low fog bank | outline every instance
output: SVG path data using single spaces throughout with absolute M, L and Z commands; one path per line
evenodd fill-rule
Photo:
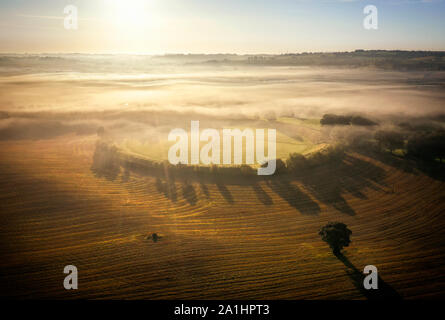
M 378 116 L 357 112 L 348 112 L 340 115 L 360 119 L 369 123 L 359 123 L 319 125 L 321 119 L 332 114 L 326 114 L 320 118 L 303 118 L 299 114 L 267 112 L 250 117 L 243 115 L 213 116 L 192 112 L 156 111 L 107 111 L 103 112 L 18 112 L 0 113 L 0 140 L 28 140 L 49 139 L 69 134 L 80 135 L 101 135 L 104 131 L 108 139 L 117 142 L 129 139 L 145 144 L 165 142 L 170 131 L 175 128 L 182 128 L 188 131 L 190 127 L 190 120 L 200 120 L 200 129 L 211 128 L 221 129 L 226 128 L 272 128 L 293 139 L 309 141 L 315 144 L 344 142 L 349 145 L 359 146 L 375 138 L 376 132 L 381 131 L 400 132 L 406 137 L 419 133 L 440 131 L 445 129 L 445 113 L 420 116 L 410 116 L 399 114 L 384 116 Z M 294 124 L 287 121 L 293 119 L 302 121 Z M 306 125 L 306 121 L 314 126 Z
M 116 57 L 63 55 L 42 57 L 1 57 L 0 66 L 0 139 L 44 139 L 71 133 L 82 135 L 96 134 L 97 130 L 102 127 L 116 139 L 164 139 L 172 128 L 187 128 L 192 120 L 201 120 L 201 128 L 248 127 L 284 127 L 279 122 L 280 118 L 310 119 L 317 122 L 325 114 L 352 115 L 361 116 L 376 123 L 378 128 L 395 127 L 413 131 L 422 126 L 442 126 L 444 122 L 445 72 L 431 72 L 415 71 L 405 72 L 362 69 L 344 69 L 314 67 L 228 66 L 210 66 L 198 61 L 174 62 L 174 56 L 165 58 L 143 56 L 137 57 L 120 56 Z M 336 127 L 329 131 L 329 136 L 360 135 L 373 129 L 353 125 L 346 128 Z M 76 57 L 78 63 L 72 63 L 72 56 Z M 59 65 L 61 71 L 55 72 Z M 322 136 L 326 135 L 323 128 Z

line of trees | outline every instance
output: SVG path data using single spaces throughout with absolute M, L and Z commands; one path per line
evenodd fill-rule
M 428 161 L 434 161 L 439 160 L 441 163 L 445 157 L 445 130 L 439 130 L 424 132 L 418 132 L 407 136 L 400 132 L 393 130 L 395 131 L 378 130 L 374 136 L 380 150 L 388 150 L 392 153 L 397 149 L 402 149 L 407 156 Z
M 335 146 L 330 146 L 325 149 L 309 155 L 305 156 L 301 154 L 295 153 L 290 154 L 286 161 L 285 165 L 287 172 L 295 174 L 300 172 L 303 170 L 315 167 L 322 165 L 331 164 L 335 164 L 340 162 L 344 159 L 345 153 L 343 146 L 339 145 Z
M 361 116 L 346 115 L 326 114 L 321 118 L 320 123 L 322 125 L 347 125 L 368 126 L 372 126 L 377 125 L 377 123 L 371 120 Z
M 101 141 L 97 143 L 94 155 L 92 168 L 94 171 L 106 173 L 107 172 L 119 173 L 121 166 L 127 170 L 148 174 L 158 174 L 167 171 L 173 174 L 177 173 L 181 175 L 200 176 L 230 176 L 234 177 L 241 176 L 245 177 L 249 176 L 253 177 L 258 175 L 255 168 L 245 164 L 236 166 L 220 166 L 214 165 L 210 166 L 190 165 L 179 164 L 174 166 L 167 161 L 155 161 L 147 159 L 143 159 L 121 153 L 115 145 Z M 334 163 L 340 161 L 344 156 L 344 149 L 339 146 L 335 147 L 329 147 L 321 151 L 305 156 L 297 153 L 293 153 L 284 161 L 281 159 L 276 159 L 276 168 L 275 175 L 291 173 L 298 173 L 305 169 L 329 163 Z M 262 166 L 265 167 L 268 165 L 266 161 Z

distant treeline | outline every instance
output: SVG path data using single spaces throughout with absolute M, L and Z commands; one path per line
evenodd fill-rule
M 272 54 L 245 55 L 231 54 L 177 54 L 155 55 L 115 55 L 81 54 L 0 54 L 0 66 L 5 67 L 40 69 L 46 71 L 55 69 L 60 70 L 81 70 L 88 72 L 93 68 L 97 71 L 121 70 L 123 72 L 147 72 L 155 66 L 162 66 L 167 64 L 190 65 L 224 65 L 309 66 L 366 67 L 393 70 L 421 70 L 430 71 L 445 70 L 445 51 L 416 51 L 386 50 L 357 50 L 349 52 L 317 52 L 289 53 L 276 55 Z
M 168 172 L 182 174 L 182 175 L 205 176 L 220 177 L 257 176 L 257 169 L 245 164 L 237 166 L 222 166 L 214 165 L 210 166 L 188 165 L 172 165 L 166 161 L 158 162 L 144 159 L 140 159 L 125 155 L 123 158 L 123 165 L 133 171 L 140 171 L 146 173 L 164 172 L 164 170 L 168 170 Z M 283 174 L 300 172 L 304 169 L 308 169 L 323 165 L 330 163 L 337 163 L 343 159 L 345 154 L 343 146 L 331 146 L 324 149 L 306 156 L 296 153 L 290 154 L 288 158 L 284 161 L 281 159 L 275 159 L 276 163 L 276 170 L 274 175 L 279 175 Z M 267 162 L 262 165 L 262 167 L 267 167 Z
M 311 53 L 271 55 L 258 55 L 246 56 L 244 60 L 240 61 L 239 58 L 233 60 L 229 57 L 220 60 L 216 59 L 209 60 L 208 63 L 227 63 L 231 61 L 234 63 L 245 63 L 253 65 L 301 66 L 324 66 L 359 67 L 373 67 L 382 69 L 399 70 L 424 70 L 432 71 L 445 70 L 445 52 L 441 51 L 411 51 L 361 50 L 357 50 L 352 52 Z
M 440 130 L 423 131 L 412 133 L 406 133 L 393 130 L 380 130 L 375 133 L 375 139 L 380 150 L 388 150 L 392 153 L 396 149 L 402 150 L 405 156 L 426 161 L 437 161 L 441 162 L 445 157 L 445 130 L 439 129 Z
M 377 123 L 373 121 L 361 116 L 347 115 L 325 114 L 320 121 L 321 126 L 322 125 L 349 125 L 370 126 L 377 125 Z

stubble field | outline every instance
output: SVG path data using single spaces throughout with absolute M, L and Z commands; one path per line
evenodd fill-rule
M 400 295 L 407 298 L 442 297 L 444 286 L 443 273 L 444 245 L 442 236 L 444 192 L 443 184 L 420 173 L 408 173 L 373 159 L 357 154 L 349 154 L 343 163 L 336 168 L 319 169 L 294 182 L 283 177 L 253 184 L 241 181 L 230 183 L 188 182 L 137 175 L 124 170 L 113 180 L 98 176 L 90 169 L 96 141 L 94 135 L 87 138 L 70 135 L 48 140 L 1 142 L 0 168 L 2 220 L 2 260 L 1 269 L 2 295 L 19 297 L 60 298 L 98 298 L 277 299 L 363 299 L 367 295 L 358 288 L 352 267 L 336 258 L 317 234 L 319 228 L 328 221 L 337 220 L 345 222 L 353 232 L 351 246 L 345 250 L 346 258 L 360 271 L 368 264 L 376 265 L 382 279 Z M 66 291 L 63 287 L 63 266 L 75 264 L 79 271 L 79 291 Z M 155 231 L 163 238 L 156 243 L 145 238 Z

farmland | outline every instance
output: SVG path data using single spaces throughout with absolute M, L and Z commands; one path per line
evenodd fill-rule
M 66 298 L 229 298 L 253 299 L 258 298 L 361 299 L 365 297 L 348 274 L 348 269 L 319 238 L 317 230 L 329 220 L 343 220 L 353 231 L 353 243 L 344 253 L 358 270 L 369 264 L 376 265 L 383 280 L 405 298 L 436 297 L 443 295 L 444 250 L 441 232 L 443 225 L 443 183 L 419 173 L 408 173 L 359 154 L 349 154 L 340 167 L 319 169 L 292 182 L 282 178 L 250 185 L 242 181 L 224 184 L 160 180 L 169 187 L 167 192 L 160 190 L 154 177 L 122 172 L 113 180 L 97 176 L 90 170 L 96 137 L 66 136 L 50 140 L 1 143 L 2 250 L 1 281 L 3 285 L 2 294 L 19 297 Z M 67 264 L 77 265 L 80 274 L 79 290 L 72 292 L 62 290 L 63 268 Z M 154 231 L 163 236 L 163 240 L 155 243 L 146 239 Z
M 443 298 L 445 290 L 445 253 L 444 230 L 445 194 L 442 157 L 434 154 L 427 159 L 410 158 L 406 147 L 411 140 L 417 155 L 422 149 L 422 134 L 436 143 L 444 127 L 445 75 L 439 71 L 405 71 L 291 66 L 225 64 L 193 63 L 172 57 L 68 55 L 40 57 L 16 55 L 4 57 L 0 62 L 0 296 L 13 298 L 104 299 L 370 299 L 357 275 L 368 265 L 377 266 L 383 289 L 380 297 L 425 298 Z M 272 128 L 277 130 L 277 157 L 285 161 L 292 153 L 307 156 L 308 167 L 267 177 L 192 173 L 187 176 L 165 164 L 169 147 L 168 134 L 174 128 L 188 129 L 191 120 L 199 120 L 202 128 Z M 352 230 L 351 245 L 343 250 L 345 259 L 338 259 L 317 233 L 329 221 L 343 222 Z M 325 114 L 341 115 L 348 119 L 370 119 L 373 125 L 320 125 Z M 76 265 L 79 275 L 79 290 L 64 290 L 65 265 Z M 325 150 L 345 145 L 341 158 L 335 161 L 323 161 L 315 157 Z M 379 145 L 376 140 L 379 129 L 385 138 L 395 132 L 401 136 L 398 147 Z M 102 150 L 115 150 L 109 168 L 101 168 Z M 156 170 L 143 167 L 152 161 L 159 164 Z M 153 241 L 153 233 L 159 235 L 159 241 Z

